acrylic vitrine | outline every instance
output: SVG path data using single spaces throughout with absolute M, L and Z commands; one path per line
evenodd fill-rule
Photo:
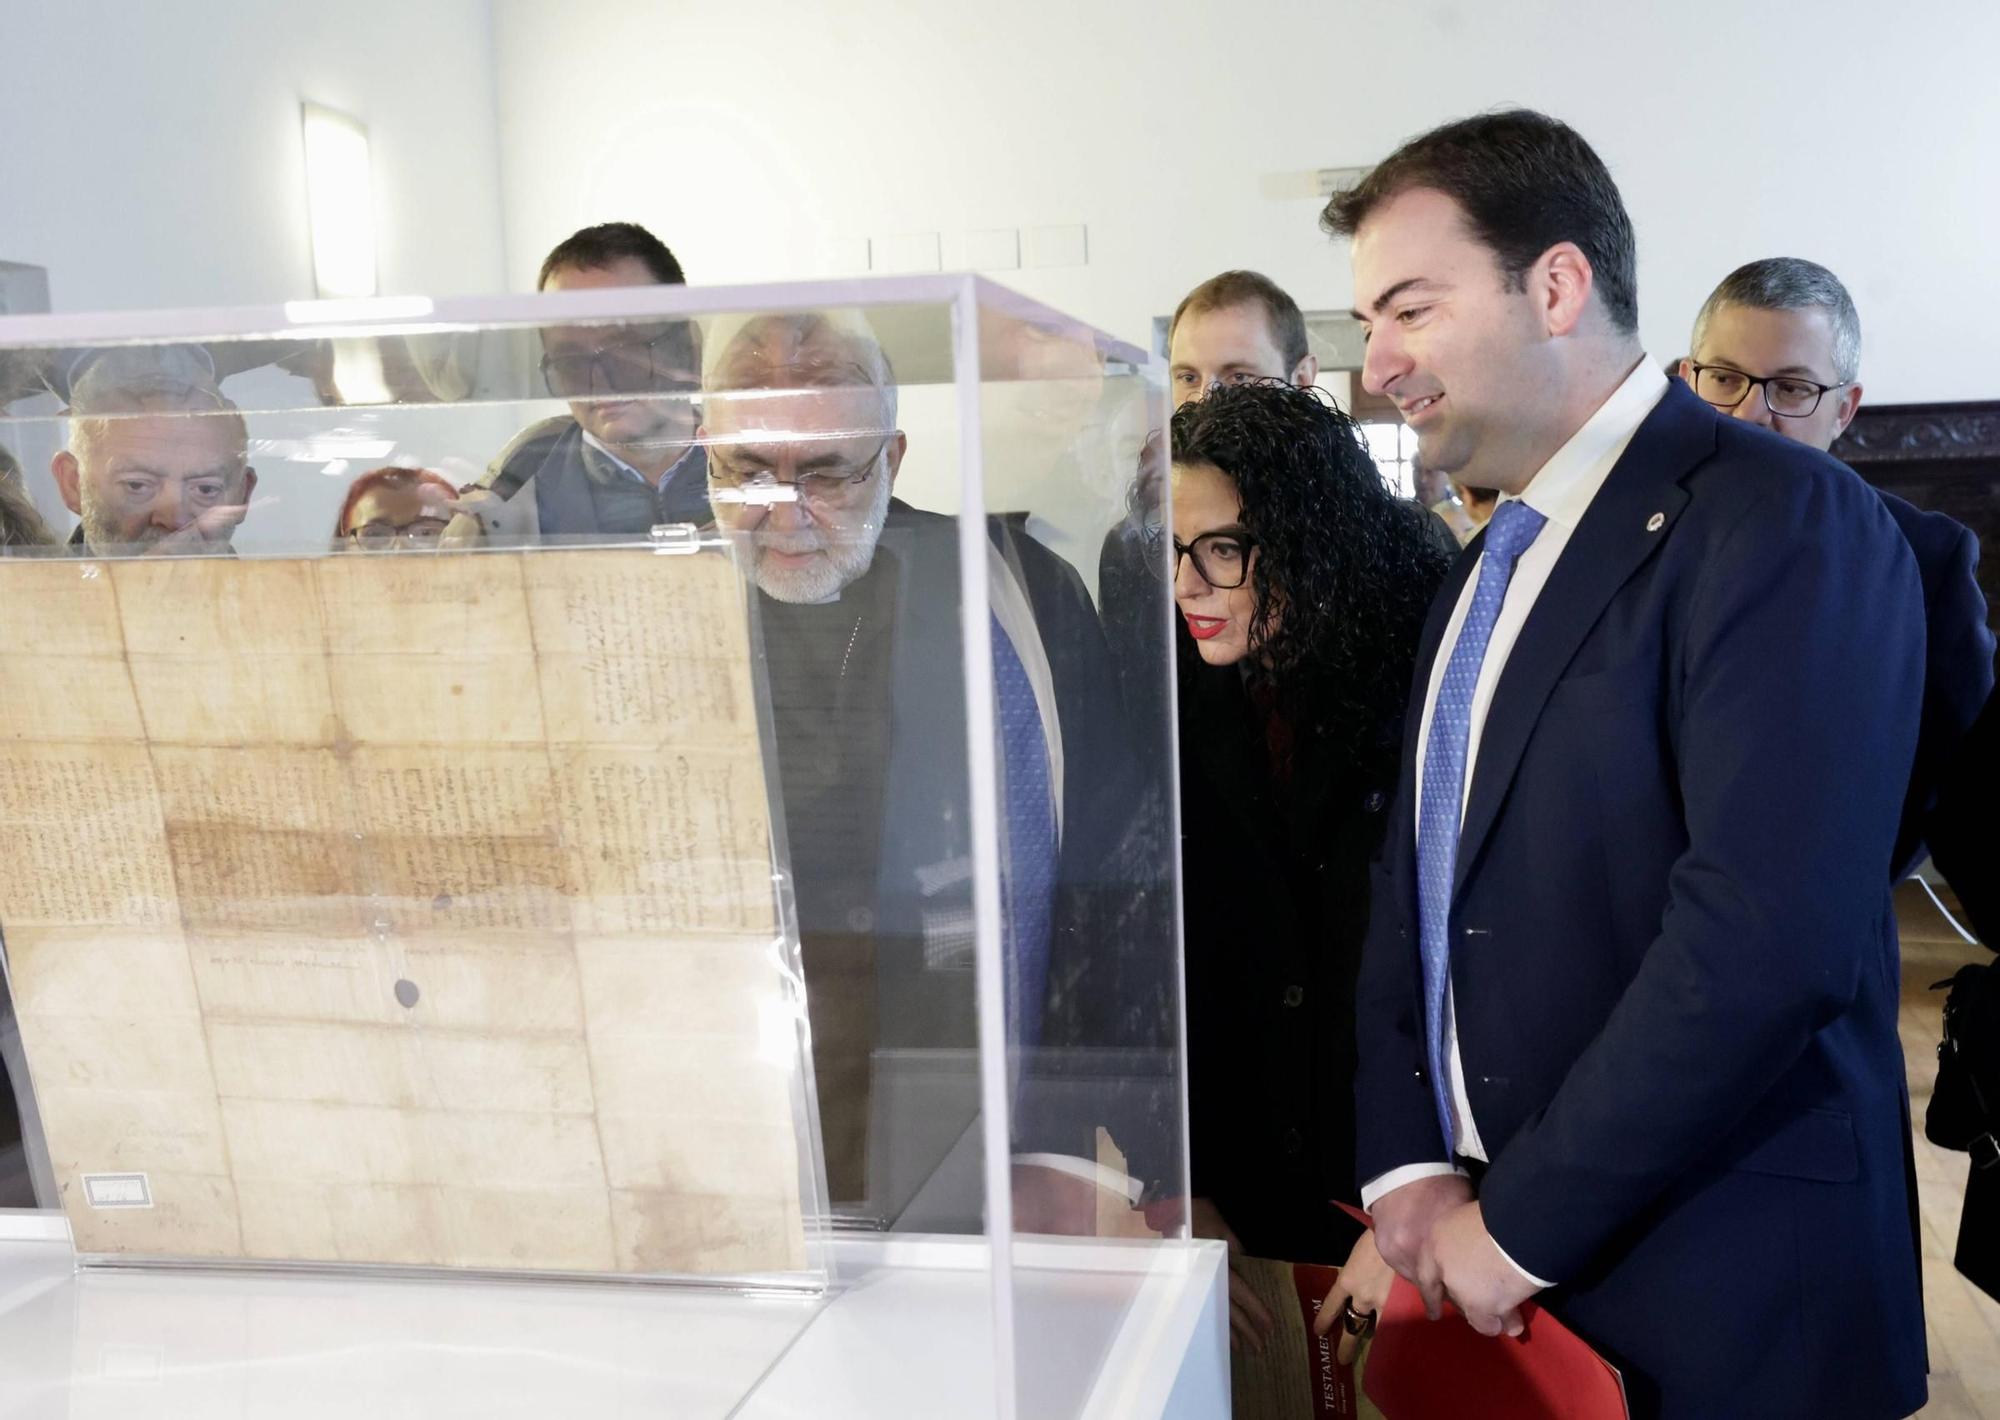
M 859 1294 L 926 1267 L 973 1289 L 954 1334 L 988 1360 L 980 1414 L 1089 1414 L 1160 1277 L 1202 1277 L 1208 1250 L 1188 1243 L 1168 596 L 1161 546 L 1163 383 L 1151 356 L 972 277 L 747 288 L 659 287 L 457 301 L 406 300 L 0 321 L 0 446 L 13 454 L 0 573 L 0 900 L 22 1169 L 68 1221 L 88 1298 L 129 1323 L 186 1281 L 129 1268 L 420 1277 L 436 1288 L 539 1278 L 707 1284 L 694 1307 L 781 1305 L 709 1380 L 716 1415 L 745 1400 L 817 1327 L 862 1325 Z M 1074 1309 L 1116 1276 L 1093 1326 Z M 262 1281 L 296 1302 L 322 1279 Z

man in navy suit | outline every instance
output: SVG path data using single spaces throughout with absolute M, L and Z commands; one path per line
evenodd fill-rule
M 1454 123 L 1413 140 L 1327 206 L 1326 228 L 1352 239 L 1356 313 L 1370 333 L 1363 385 L 1397 402 L 1430 464 L 1503 497 L 1440 594 L 1418 655 L 1403 772 L 1358 989 L 1358 1171 L 1383 1257 L 1437 1304 L 1448 1295 L 1482 1332 L 1517 1332 L 1534 1296 L 1622 1369 L 1635 1416 L 1901 1417 L 1925 1400 L 1923 1322 L 1906 1171 L 1905 1084 L 1896 1028 L 1898 964 L 1886 873 L 1916 743 L 1924 654 L 1921 590 L 1910 549 L 1876 494 L 1834 459 L 1717 413 L 1645 355 L 1638 340 L 1633 228 L 1608 170 L 1578 134 L 1545 116 L 1518 110 Z
M 1799 258 L 1777 257 L 1751 262 L 1730 273 L 1702 305 L 1680 376 L 1706 401 L 1729 414 L 1815 448 L 1827 451 L 1851 423 L 1862 401 L 1860 320 L 1846 286 L 1827 268 Z M 1980 548 L 1974 533 L 1943 513 L 1927 511 L 1878 490 L 1916 557 L 1922 583 L 1927 633 L 1925 681 L 1916 762 L 1905 800 L 1891 871 L 1900 881 L 1924 855 L 1924 826 L 1946 770 L 1994 684 L 1994 639 L 1987 623 L 1987 604 L 1975 577 Z

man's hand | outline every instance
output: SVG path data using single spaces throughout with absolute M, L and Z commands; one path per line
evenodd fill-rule
M 461 491 L 458 497 L 444 504 L 453 516 L 440 538 L 440 547 L 478 546 L 488 535 L 492 524 L 503 520 L 506 500 L 490 489 L 474 487 Z
M 146 551 L 170 556 L 226 550 L 234 533 L 250 511 L 251 505 L 247 503 L 217 505 L 204 510 L 185 525 L 160 538 Z M 276 500 L 262 499 L 260 504 Z
M 1277 1322 L 1246 1279 L 1237 1273 L 1236 1264 L 1242 1252 L 1240 1243 L 1212 1201 L 1206 1198 L 1195 1198 L 1192 1205 L 1191 1230 L 1196 1237 L 1223 1240 L 1227 1246 L 1230 1264 L 1229 1287 L 1231 1348 L 1260 1354 Z
M 1518 1336 L 1524 1328 L 1518 1307 L 1540 1289 L 1506 1258 L 1485 1228 L 1480 1205 L 1475 1200 L 1455 1208 L 1438 1221 L 1433 1230 L 1430 1250 L 1445 1290 L 1475 1330 L 1486 1336 Z
M 1431 1235 L 1438 1221 L 1452 1210 L 1470 1203 L 1474 1195 L 1470 1181 L 1459 1174 L 1423 1177 L 1395 1189 L 1376 1200 L 1371 1211 L 1377 1250 L 1390 1267 L 1416 1285 L 1423 1296 L 1428 1314 L 1434 1319 L 1440 1314 L 1444 1293 L 1431 1252 Z

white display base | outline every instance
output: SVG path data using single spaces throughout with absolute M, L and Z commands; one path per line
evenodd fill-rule
M 829 1297 L 756 1296 L 638 1287 L 92 1270 L 76 1273 L 59 1216 L 0 1214 L 0 1416 L 7 1420 L 212 1420 L 216 1417 L 621 1417 L 766 1420 L 991 1420 L 997 1389 L 985 1244 L 958 1238 L 841 1239 L 834 1249 L 842 1285 Z M 1221 1420 L 1230 1412 L 1222 1245 L 1020 1244 L 1014 1254 L 1020 1416 L 1043 1420 Z

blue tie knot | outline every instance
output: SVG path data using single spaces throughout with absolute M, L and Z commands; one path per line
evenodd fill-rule
M 1520 500 L 1506 500 L 1498 504 L 1490 520 L 1484 550 L 1487 557 L 1511 565 L 1534 540 L 1546 522 L 1546 516 Z

